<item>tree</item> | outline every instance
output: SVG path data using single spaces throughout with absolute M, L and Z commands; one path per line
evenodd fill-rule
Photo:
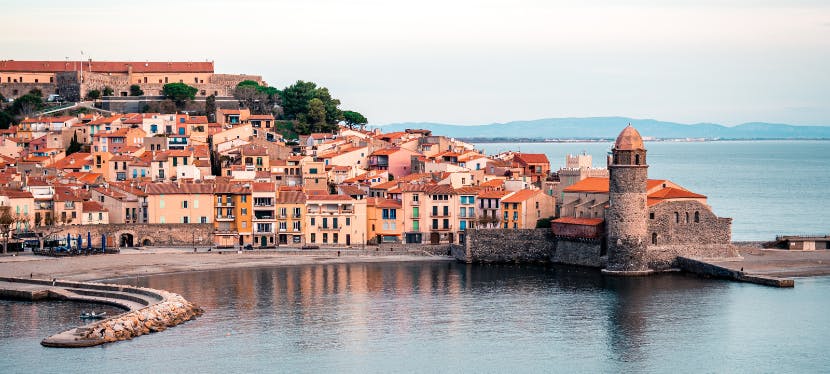
M 72 138 L 68 147 L 65 154 L 67 156 L 73 153 L 80 152 L 82 148 L 82 144 L 78 142 L 77 137 L 77 133 L 75 133 Z
M 536 221 L 536 228 L 545 228 L 550 229 L 551 227 L 551 221 L 555 218 L 554 217 L 550 217 L 546 218 L 542 218 Z
M 70 224 L 73 220 L 71 216 L 62 216 L 61 218 L 53 217 L 50 213 L 46 213 L 41 220 L 41 216 L 36 213 L 34 223 L 35 224 L 34 231 L 40 234 L 39 236 L 40 248 L 43 249 L 43 243 L 44 239 L 49 238 L 64 230 L 64 226 Z
M 212 94 L 206 97 L 205 106 L 205 111 L 208 118 L 208 122 L 215 123 L 216 109 L 217 111 L 216 104 L 216 96 Z
M 248 108 L 255 114 L 261 114 L 272 113 L 274 109 L 280 102 L 280 91 L 273 87 L 263 86 L 256 82 L 251 80 L 245 80 L 238 84 L 234 92 L 234 97 L 243 102 L 246 108 Z
M 299 119 L 298 115 L 305 115 L 308 111 L 309 101 L 315 97 L 316 84 L 312 82 L 306 82 L 299 80 L 294 84 L 287 87 L 281 92 L 282 104 L 284 116 L 289 119 Z
M 102 91 L 102 96 L 113 96 L 114 92 L 114 90 L 110 87 L 109 86 L 105 86 Z
M 101 94 L 102 93 L 98 90 L 91 90 L 87 92 L 86 97 L 87 100 L 96 100 L 100 98 Z
M 361 126 L 361 130 L 369 121 L 361 114 L 357 112 L 348 110 L 342 112 L 345 123 L 350 129 L 352 129 L 357 126 Z
M 134 84 L 129 87 L 130 95 L 131 96 L 143 96 L 144 94 L 144 92 L 138 84 Z
M 309 101 L 309 109 L 307 115 L 307 122 L 312 125 L 312 132 L 318 132 L 322 131 L 325 127 L 326 121 L 326 114 L 325 105 L 321 99 L 314 98 Z
M 0 111 L 0 129 L 8 129 L 14 121 L 14 117 L 7 111 Z
M 315 97 L 323 102 L 326 113 L 326 123 L 332 125 L 337 125 L 343 118 L 342 111 L 337 107 L 341 104 L 340 100 L 332 98 L 328 88 L 322 87 L 315 91 Z M 333 129 L 337 127 L 335 126 L 330 128 Z
M 170 83 L 163 86 L 163 95 L 174 102 L 178 108 L 183 108 L 186 102 L 194 99 L 198 89 L 183 83 Z
M 27 116 L 43 107 L 44 105 L 42 98 L 33 94 L 27 94 L 17 98 L 12 105 L 11 109 L 13 114 L 17 114 Z
M 41 90 L 37 88 L 34 88 L 29 91 L 30 96 L 31 95 L 33 95 L 42 98 L 43 96 L 43 94 Z
M 3 243 L 2 253 L 7 253 L 8 241 L 8 237 L 11 231 L 11 228 L 15 221 L 15 220 L 11 213 L 11 206 L 2 206 L 0 209 L 0 235 L 2 235 Z

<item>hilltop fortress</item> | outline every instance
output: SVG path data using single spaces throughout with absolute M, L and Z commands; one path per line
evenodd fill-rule
M 0 61 L 0 92 L 4 97 L 15 98 L 27 93 L 32 89 L 40 89 L 45 95 L 58 94 L 68 101 L 79 101 L 89 90 L 100 90 L 106 87 L 112 88 L 115 96 L 128 96 L 130 85 L 139 85 L 146 95 L 161 95 L 163 86 L 168 83 L 185 83 L 198 89 L 197 96 L 231 96 L 238 83 L 245 80 L 251 80 L 263 85 L 262 76 L 227 74 L 215 74 L 213 62 L 188 62 L 94 61 L 90 60 L 86 61 L 20 61 L 10 60 Z

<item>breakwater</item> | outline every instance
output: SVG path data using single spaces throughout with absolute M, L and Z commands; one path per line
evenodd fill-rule
M 104 304 L 124 308 L 126 312 L 106 319 L 94 322 L 53 335 L 44 339 L 40 344 L 50 347 L 88 347 L 132 338 L 149 333 L 162 331 L 192 319 L 203 313 L 202 309 L 177 294 L 161 290 L 112 284 L 17 278 L 0 278 L 0 297 L 33 301 L 55 299 Z

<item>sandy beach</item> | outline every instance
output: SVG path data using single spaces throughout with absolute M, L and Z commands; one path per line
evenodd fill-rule
M 56 257 L 35 256 L 30 253 L 17 256 L 0 256 L 0 276 L 15 277 L 53 278 L 76 281 L 89 281 L 141 275 L 238 268 L 333 263 L 420 261 L 451 261 L 448 257 L 398 254 L 380 255 L 361 255 L 344 251 L 340 257 L 328 253 L 290 254 L 275 252 L 205 252 L 193 253 L 187 250 L 158 248 L 149 250 L 125 250 L 118 254 L 54 258 Z

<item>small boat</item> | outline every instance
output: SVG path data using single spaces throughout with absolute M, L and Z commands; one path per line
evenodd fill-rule
M 80 318 L 83 319 L 103 319 L 106 314 L 106 312 L 97 313 L 93 312 L 83 312 L 80 314 Z

